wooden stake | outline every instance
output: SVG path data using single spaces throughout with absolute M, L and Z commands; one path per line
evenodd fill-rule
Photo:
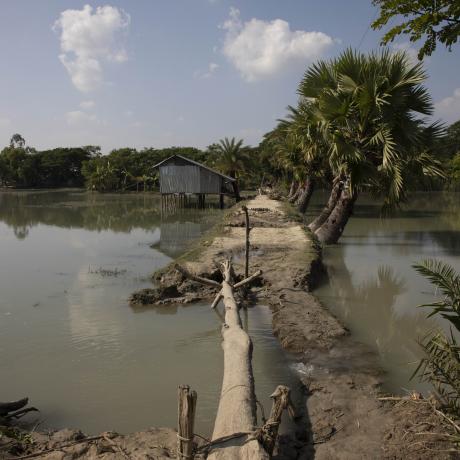
M 250 247 L 249 234 L 251 229 L 250 229 L 248 209 L 245 205 L 242 208 L 245 214 L 246 239 L 245 244 L 245 278 L 248 278 L 249 274 L 249 253 Z
M 180 385 L 178 388 L 178 425 L 177 460 L 193 459 L 193 451 L 194 425 L 196 409 L 197 393 L 190 389 L 189 385 Z
M 287 409 L 291 418 L 295 418 L 295 412 L 290 397 L 290 389 L 284 385 L 279 385 L 271 396 L 273 402 L 269 418 L 262 428 L 260 429 L 257 437 L 264 447 L 267 452 L 272 456 L 275 445 L 283 411 Z

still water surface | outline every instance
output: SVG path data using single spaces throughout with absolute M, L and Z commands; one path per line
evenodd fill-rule
M 450 264 L 460 272 L 460 194 L 450 193 L 418 193 L 413 196 L 409 204 L 390 218 L 383 219 L 379 218 L 379 204 L 366 196 L 358 202 L 355 214 L 348 224 L 339 245 L 324 248 L 324 259 L 328 272 L 328 281 L 315 291 L 315 295 L 342 320 L 351 331 L 354 339 L 369 345 L 377 353 L 379 364 L 386 372 L 386 386 L 389 391 L 401 393 L 408 388 L 427 389 L 416 380 L 408 382 L 422 353 L 417 341 L 434 327 L 446 328 L 446 324 L 426 319 L 427 309 L 416 308 L 419 304 L 431 302 L 435 297 L 434 288 L 410 266 L 415 263 L 430 258 L 436 258 Z M 315 198 L 315 204 L 308 213 L 313 217 L 327 197 L 318 194 Z
M 156 308 L 131 308 L 126 300 L 134 290 L 151 286 L 148 275 L 185 251 L 190 242 L 197 238 L 221 216 L 221 211 L 213 209 L 203 211 L 189 210 L 174 216 L 162 215 L 158 196 L 151 195 L 91 195 L 85 192 L 0 192 L 0 400 L 9 400 L 29 395 L 32 404 L 41 409 L 42 427 L 75 427 L 91 433 L 112 429 L 126 433 L 152 426 L 176 426 L 176 385 L 188 382 L 198 393 L 197 430 L 204 435 L 210 435 L 215 417 L 222 376 L 222 356 L 219 318 L 207 304 Z M 254 370 L 258 397 L 268 410 L 270 393 L 281 383 L 295 387 L 295 376 L 271 331 L 271 317 L 268 309 L 260 306 L 249 310 L 247 320 L 254 343 Z

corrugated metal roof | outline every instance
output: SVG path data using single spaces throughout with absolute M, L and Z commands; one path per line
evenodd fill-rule
M 232 178 L 210 168 L 200 163 L 183 156 L 178 154 L 175 154 L 168 158 L 153 166 L 153 169 L 157 168 L 163 164 L 167 162 L 176 157 L 186 161 L 192 164 L 207 170 L 224 178 L 232 182 L 233 182 L 237 179 Z

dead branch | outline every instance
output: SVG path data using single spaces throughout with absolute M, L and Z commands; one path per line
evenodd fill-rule
M 177 263 L 176 268 L 177 270 L 186 277 L 200 283 L 211 286 L 219 288 L 221 287 L 220 283 L 216 282 L 216 281 L 198 276 L 191 273 L 183 267 L 178 264 Z
M 219 303 L 220 301 L 223 297 L 222 291 L 220 291 L 215 298 L 212 304 L 211 305 L 211 309 L 215 309 Z
M 232 287 L 235 289 L 237 289 L 251 282 L 255 279 L 262 275 L 262 270 L 259 270 L 253 274 L 252 275 L 237 283 Z

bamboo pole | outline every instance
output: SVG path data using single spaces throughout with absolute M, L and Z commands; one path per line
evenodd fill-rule
M 196 409 L 197 393 L 190 389 L 189 385 L 180 385 L 178 388 L 178 421 L 177 460 L 193 459 L 193 454 L 194 446 L 193 442 L 194 434 L 194 425 Z
M 242 208 L 245 214 L 245 246 L 245 278 L 248 278 L 249 274 L 249 256 L 250 246 L 249 235 L 251 228 L 250 230 L 249 218 L 248 209 L 245 205 Z

